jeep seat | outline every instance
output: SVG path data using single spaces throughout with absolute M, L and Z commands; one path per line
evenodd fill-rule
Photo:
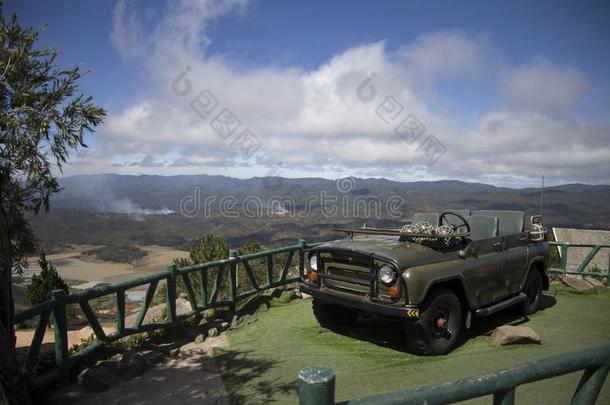
M 514 234 L 522 232 L 524 228 L 525 214 L 523 211 L 513 211 L 491 210 L 478 210 L 472 212 L 472 215 L 483 216 L 497 217 L 499 221 L 499 236 Z
M 478 215 L 473 215 L 466 218 L 468 221 L 471 229 L 470 232 L 470 240 L 478 240 L 492 238 L 498 236 L 499 221 L 497 217 L 484 216 Z
M 415 224 L 424 221 L 428 222 L 434 226 L 439 226 L 439 220 L 440 216 L 438 213 L 428 212 L 423 212 L 419 213 L 415 213 L 413 216 L 411 224 Z

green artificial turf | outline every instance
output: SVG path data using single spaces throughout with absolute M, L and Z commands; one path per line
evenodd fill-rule
M 401 345 L 401 325 L 380 321 L 361 321 L 355 326 L 338 333 L 319 327 L 311 311 L 311 301 L 292 301 L 282 306 L 274 306 L 268 311 L 259 311 L 254 317 L 254 321 L 229 333 L 231 348 L 217 351 L 217 362 L 232 403 L 297 403 L 296 377 L 299 370 L 309 366 L 323 366 L 332 368 L 336 373 L 336 401 L 345 400 L 402 389 L 444 382 L 484 373 L 553 355 L 604 344 L 610 343 L 610 289 L 602 289 L 590 294 L 575 294 L 560 286 L 554 286 L 544 297 L 544 309 L 523 321 L 510 309 L 474 323 L 471 338 L 449 355 L 437 357 L 419 357 L 406 353 Z M 516 404 L 568 404 L 581 375 L 576 373 L 522 386 L 517 389 Z M 520 324 L 534 328 L 542 338 L 542 345 L 518 345 L 502 347 L 489 346 L 491 330 L 502 324 Z M 606 382 L 597 403 L 610 403 L 610 382 Z M 470 402 L 491 404 L 491 396 Z

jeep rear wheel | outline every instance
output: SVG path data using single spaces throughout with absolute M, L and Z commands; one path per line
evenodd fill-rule
M 540 306 L 540 300 L 542 293 L 542 284 L 543 284 L 541 275 L 537 268 L 532 268 L 526 280 L 523 291 L 527 298 L 521 305 L 521 311 L 523 315 L 529 315 L 537 312 Z
M 313 311 L 314 315 L 321 326 L 329 329 L 333 329 L 338 327 L 352 325 L 358 319 L 358 313 L 355 312 L 344 307 L 327 303 L 317 300 L 313 300 Z
M 444 288 L 436 290 L 429 294 L 423 306 L 423 311 L 421 317 L 417 322 L 406 322 L 406 341 L 408 349 L 415 354 L 422 355 L 440 355 L 448 353 L 458 345 L 463 328 L 463 323 L 461 303 L 458 297 L 450 290 Z

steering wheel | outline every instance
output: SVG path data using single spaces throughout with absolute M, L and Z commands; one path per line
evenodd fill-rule
M 447 225 L 453 228 L 454 231 L 457 231 L 459 228 L 466 227 L 466 232 L 455 235 L 456 236 L 465 236 L 469 235 L 471 230 L 470 225 L 466 219 L 462 216 L 452 211 L 444 211 L 440 216 L 439 221 L 441 225 Z M 457 217 L 461 222 L 461 224 L 455 225 L 451 224 L 446 218 L 450 215 Z

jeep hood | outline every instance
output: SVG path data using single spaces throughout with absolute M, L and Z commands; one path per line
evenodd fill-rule
M 371 237 L 339 240 L 325 243 L 317 248 L 323 251 L 341 250 L 368 255 L 373 254 L 393 261 L 401 270 L 405 268 L 417 265 L 448 260 L 445 254 L 429 247 L 415 243 L 404 241 L 400 241 L 395 237 L 382 237 L 377 236 Z

